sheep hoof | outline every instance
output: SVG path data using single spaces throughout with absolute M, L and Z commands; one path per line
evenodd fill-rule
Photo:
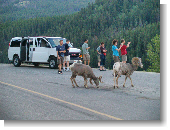
M 122 86 L 125 87 L 125 85 Z
M 133 87 L 134 87 L 134 85 L 130 85 Z
M 75 86 L 72 87 L 75 88 Z
M 99 86 L 96 87 L 99 88 Z
M 115 87 L 120 88 L 118 86 Z
M 77 87 L 79 87 L 78 85 Z
M 114 88 L 115 90 L 115 85 Z
M 88 89 L 88 86 L 85 86 L 86 89 Z

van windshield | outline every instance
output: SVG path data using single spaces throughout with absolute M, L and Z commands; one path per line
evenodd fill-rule
M 62 38 L 46 38 L 48 42 L 49 41 L 52 47 L 53 48 L 54 48 L 60 44 L 59 41 L 62 40 L 63 40 L 63 43 L 66 43 L 66 40 Z

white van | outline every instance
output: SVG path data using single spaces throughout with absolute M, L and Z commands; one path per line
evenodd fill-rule
M 13 62 L 13 63 L 15 67 L 19 67 L 21 64 L 22 63 L 32 63 L 36 66 L 37 66 L 41 63 L 48 63 L 50 68 L 57 68 L 57 59 L 56 46 L 60 45 L 59 44 L 59 40 L 63 39 L 63 43 L 66 43 L 66 39 L 61 37 L 53 37 L 39 36 L 37 37 L 16 37 L 12 38 L 9 44 L 8 55 L 8 57 L 9 61 Z M 71 60 L 70 63 L 77 62 L 81 62 L 82 57 L 81 52 L 81 50 L 77 48 L 72 48 L 69 50 L 70 60 Z

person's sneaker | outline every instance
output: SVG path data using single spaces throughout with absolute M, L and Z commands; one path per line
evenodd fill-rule
M 64 71 L 68 71 L 66 72 L 70 71 L 69 67 Z

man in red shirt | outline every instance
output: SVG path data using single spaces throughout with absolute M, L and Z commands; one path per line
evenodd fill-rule
M 121 49 L 122 61 L 124 63 L 126 63 L 127 59 L 127 50 L 126 50 L 129 46 L 131 42 L 128 42 L 127 46 L 125 45 L 123 44 L 125 44 L 125 40 L 123 38 L 121 41 L 121 47 L 122 45 Z

